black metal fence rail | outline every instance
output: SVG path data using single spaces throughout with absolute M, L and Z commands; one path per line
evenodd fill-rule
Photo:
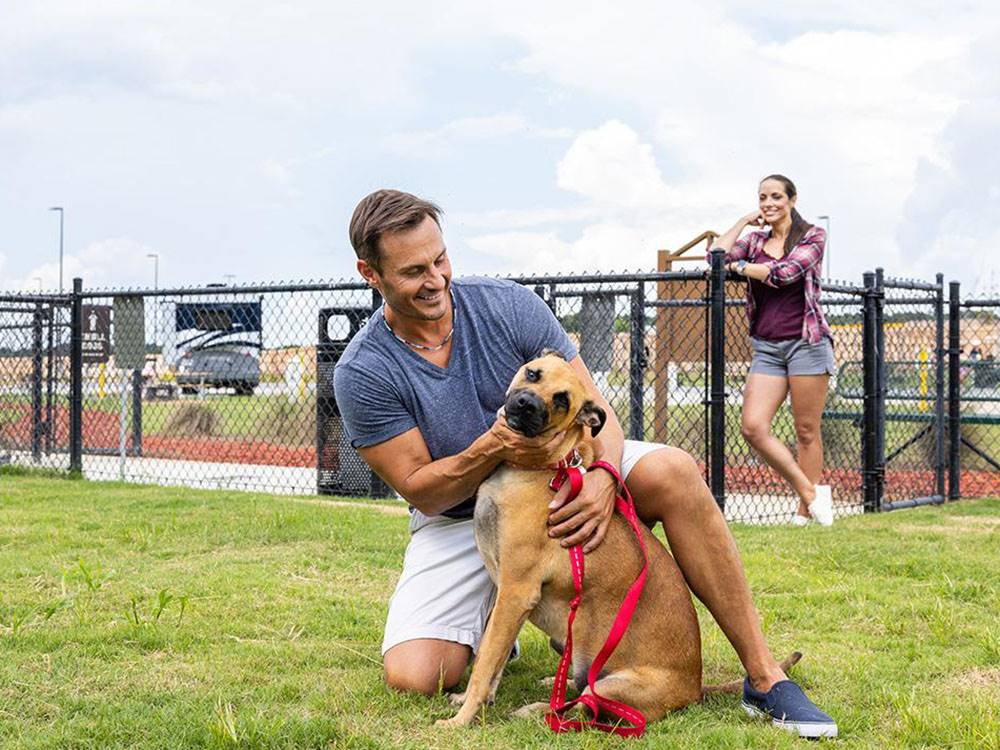
M 333 392 L 332 370 L 348 342 L 382 301 L 363 282 L 345 281 L 160 289 L 85 290 L 78 279 L 68 295 L 0 294 L 0 461 L 79 471 L 92 478 L 283 492 L 383 496 L 391 493 L 354 453 L 344 435 Z M 997 343 L 997 300 L 961 300 L 958 285 L 952 283 L 945 311 L 944 284 L 888 278 L 878 269 L 858 284 L 825 282 L 822 301 L 834 332 L 837 366 L 821 421 L 825 468 L 820 481 L 833 485 L 838 514 L 885 510 L 998 491 L 997 372 L 992 360 Z M 730 520 L 777 523 L 790 517 L 797 503 L 786 484 L 750 448 L 740 430 L 742 391 L 750 365 L 744 279 L 725 273 L 718 253 L 708 271 L 512 276 L 544 299 L 576 344 L 630 438 L 664 442 L 687 450 L 699 462 L 715 498 Z M 790 445 L 797 441 L 788 405 L 774 419 L 774 433 Z

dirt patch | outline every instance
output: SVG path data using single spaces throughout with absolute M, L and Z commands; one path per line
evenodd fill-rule
M 951 524 L 970 527 L 995 527 L 1000 526 L 1000 517 L 990 516 L 953 516 L 948 519 Z
M 962 673 L 952 678 L 948 683 L 958 689 L 973 690 L 1000 691 L 1000 668 L 976 668 Z
M 169 420 L 163 430 L 167 435 L 189 437 L 206 437 L 214 435 L 218 432 L 220 420 L 217 413 L 203 404 L 185 403 L 172 412 Z
M 384 505 L 369 503 L 358 503 L 347 501 L 289 497 L 287 500 L 291 502 L 321 506 L 330 506 L 339 508 L 360 509 L 365 509 L 396 516 L 408 516 L 409 512 L 408 508 L 402 504 L 398 505 Z

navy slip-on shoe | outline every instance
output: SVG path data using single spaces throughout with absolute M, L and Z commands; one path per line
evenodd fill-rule
M 837 737 L 837 724 L 831 717 L 816 707 L 797 684 L 789 680 L 776 682 L 766 694 L 753 689 L 748 678 L 744 682 L 742 706 L 750 716 L 770 718 L 774 726 L 806 738 Z

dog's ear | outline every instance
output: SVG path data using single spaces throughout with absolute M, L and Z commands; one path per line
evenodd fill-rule
M 603 427 L 606 421 L 607 417 L 603 408 L 597 405 L 593 401 L 587 400 L 578 413 L 575 422 L 591 426 L 591 433 L 592 437 L 596 437 Z

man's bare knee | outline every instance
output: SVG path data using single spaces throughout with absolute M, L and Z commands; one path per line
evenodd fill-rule
M 407 641 L 394 647 L 385 654 L 383 661 L 383 677 L 387 687 L 404 692 L 413 692 L 431 696 L 454 688 L 460 681 L 471 656 L 471 649 L 460 644 L 434 640 Z
M 663 519 L 664 514 L 681 505 L 689 506 L 692 502 L 696 504 L 707 500 L 711 504 L 715 503 L 707 488 L 700 468 L 692 456 L 680 448 L 668 447 L 649 454 L 640 461 L 629 476 L 628 483 L 633 492 L 641 518 L 648 523 Z

